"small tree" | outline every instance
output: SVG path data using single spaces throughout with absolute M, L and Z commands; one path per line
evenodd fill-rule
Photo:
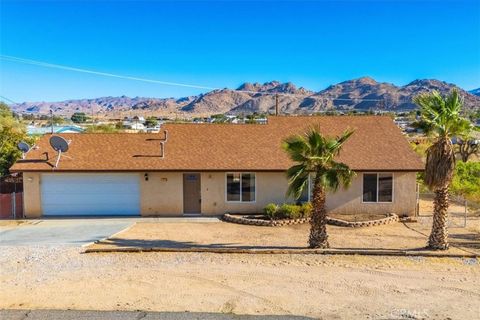
M 99 124 L 101 125 L 91 126 L 87 127 L 85 131 L 87 133 L 116 133 L 120 130 L 114 125 L 108 124 Z
M 461 158 L 463 162 L 467 162 L 472 155 L 479 155 L 480 153 L 480 142 L 474 138 L 468 133 L 464 134 L 464 135 L 457 137 L 456 141 L 457 147 L 457 151 Z
M 326 227 L 326 218 L 327 218 L 325 206 L 327 190 L 336 191 L 340 186 L 347 187 L 350 185 L 355 174 L 346 164 L 334 161 L 334 159 L 340 152 L 344 144 L 353 133 L 353 130 L 347 130 L 337 137 L 331 138 L 326 137 L 321 134 L 318 129 L 313 128 L 303 135 L 297 135 L 287 138 L 282 145 L 284 149 L 295 164 L 287 170 L 287 176 L 289 180 L 289 185 L 288 194 L 293 195 L 295 199 L 299 198 L 305 188 L 308 188 L 309 178 L 312 174 L 313 182 L 313 198 L 312 202 L 313 208 L 309 241 L 310 248 L 329 248 L 328 237 Z
M 9 169 L 21 155 L 21 153 L 17 148 L 17 144 L 22 141 L 26 141 L 28 143 L 32 143 L 33 139 L 29 138 L 26 133 L 26 128 L 18 119 L 14 118 L 13 114 L 8 106 L 4 103 L 0 101 L 0 177 L 8 173 Z
M 151 116 L 146 119 L 145 124 L 148 128 L 150 128 L 154 127 L 158 125 L 158 121 L 156 117 Z
M 71 121 L 75 123 L 85 123 L 87 121 L 87 117 L 85 113 L 81 112 L 75 112 L 71 117 Z

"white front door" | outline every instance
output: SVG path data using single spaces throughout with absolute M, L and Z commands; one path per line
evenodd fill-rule
M 139 184 L 140 174 L 106 173 L 50 173 L 41 175 L 41 202 L 44 216 L 89 216 L 112 215 L 140 215 L 140 188 Z

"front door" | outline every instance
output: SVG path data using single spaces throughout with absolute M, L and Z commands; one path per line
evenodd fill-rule
M 199 173 L 183 173 L 183 188 L 184 210 L 185 214 L 201 214 L 201 179 Z

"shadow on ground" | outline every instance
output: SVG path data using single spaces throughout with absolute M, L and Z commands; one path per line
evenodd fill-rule
M 284 246 L 262 245 L 247 245 L 235 243 L 212 243 L 204 244 L 188 241 L 180 241 L 157 239 L 159 240 L 132 239 L 110 238 L 99 242 L 101 244 L 106 244 L 109 246 L 121 248 L 169 248 L 176 249 L 189 248 L 212 249 L 262 249 L 307 249 L 307 246 Z
M 299 320 L 319 319 L 309 317 L 286 315 L 241 315 L 217 313 L 181 312 L 159 312 L 137 311 L 94 311 L 60 310 L 0 310 L 0 319 L 5 320 L 22 320 L 26 319 L 31 320 L 107 320 L 113 319 L 118 320 L 135 320 L 139 319 L 146 320 L 188 320 L 192 319 L 199 320 L 284 320 L 288 319 Z
M 480 234 L 471 232 L 473 233 L 463 234 L 450 234 L 450 236 L 449 236 L 451 244 L 456 246 L 465 248 L 472 249 L 480 250 Z
M 257 250 L 295 250 L 308 249 L 307 245 L 303 246 L 273 245 L 247 245 L 233 242 L 217 243 L 200 243 L 189 241 L 179 241 L 163 239 L 154 240 L 138 239 L 111 238 L 99 242 L 100 245 L 106 245 L 110 248 L 139 248 L 150 249 L 155 248 L 178 249 L 231 249 L 248 250 L 252 249 Z M 460 249 L 469 249 L 480 250 L 480 235 L 471 233 L 473 234 L 450 234 L 450 241 L 451 245 Z M 375 247 L 376 248 L 355 246 L 347 247 L 343 246 L 339 247 L 332 246 L 331 249 L 353 250 L 384 251 L 396 251 L 415 252 L 428 250 L 426 246 L 407 248 Z

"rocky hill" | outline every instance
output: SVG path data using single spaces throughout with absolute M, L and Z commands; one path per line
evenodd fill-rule
M 148 98 L 140 97 L 130 98 L 125 96 L 117 97 L 105 97 L 93 99 L 70 100 L 59 102 L 27 102 L 11 106 L 15 112 L 22 113 L 47 114 L 51 108 L 55 114 L 68 116 L 76 112 L 94 113 L 109 116 L 121 116 L 125 113 L 153 114 L 162 115 L 182 113 L 186 115 L 206 115 L 222 113 L 233 113 L 274 112 L 277 96 L 281 113 L 310 113 L 328 110 L 349 110 L 353 109 L 362 110 L 385 110 L 389 111 L 410 110 L 417 107 L 412 103 L 412 98 L 419 93 L 437 90 L 444 94 L 449 92 L 454 87 L 458 88 L 465 101 L 465 108 L 472 109 L 480 109 L 480 98 L 478 90 L 471 93 L 463 90 L 452 84 L 432 79 L 416 80 L 404 86 L 399 86 L 389 83 L 382 83 L 368 77 L 364 77 L 339 83 L 317 92 L 311 91 L 304 88 L 297 88 L 293 83 L 282 83 L 275 81 L 264 83 L 245 83 L 236 89 L 224 89 L 214 90 L 200 95 L 181 98 Z
M 468 92 L 474 95 L 479 96 L 480 96 L 480 88 L 475 89 Z

